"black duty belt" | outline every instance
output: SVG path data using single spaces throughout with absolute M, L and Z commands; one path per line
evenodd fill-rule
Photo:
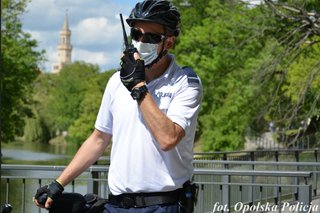
M 118 207 L 127 209 L 132 207 L 139 208 L 155 205 L 163 205 L 174 204 L 178 204 L 180 197 L 181 190 L 179 189 L 178 189 L 173 191 L 167 192 L 145 193 L 123 194 L 115 196 L 115 195 L 110 194 L 109 197 L 109 203 Z

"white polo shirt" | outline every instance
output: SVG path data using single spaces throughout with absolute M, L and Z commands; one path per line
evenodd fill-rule
M 173 55 L 170 54 L 172 61 L 165 73 L 158 78 L 147 84 L 148 89 L 154 100 L 164 114 L 174 122 L 181 126 L 185 131 L 186 135 L 174 149 L 166 152 L 161 150 L 160 146 L 150 133 L 141 113 L 138 106 L 137 102 L 131 97 L 130 93 L 120 80 L 120 72 L 118 71 L 111 77 L 106 88 L 97 118 L 95 128 L 101 131 L 113 135 L 113 141 L 111 153 L 111 163 L 108 177 L 108 181 L 111 192 L 115 195 L 126 193 L 171 191 L 182 187 L 183 183 L 191 178 L 193 174 L 193 149 L 194 139 L 197 122 L 197 118 L 200 108 L 202 96 L 202 85 L 200 80 L 190 68 L 183 68 L 176 63 Z

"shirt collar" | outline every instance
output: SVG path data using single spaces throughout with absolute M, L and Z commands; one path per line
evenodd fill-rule
M 162 75 L 155 79 L 151 82 L 149 84 L 153 82 L 158 82 L 156 81 L 162 80 L 166 78 L 168 78 L 168 77 L 172 71 L 176 70 L 178 66 L 178 65 L 175 60 L 175 56 L 172 54 L 168 54 L 169 58 L 170 56 L 171 62 L 167 69 Z

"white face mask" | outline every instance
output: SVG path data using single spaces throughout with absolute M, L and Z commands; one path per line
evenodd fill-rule
M 132 43 L 133 45 L 137 50 L 139 54 L 140 58 L 144 59 L 144 64 L 147 65 L 151 64 L 158 56 L 157 49 L 158 51 L 158 46 L 162 44 L 162 42 L 158 44 L 146 43 L 139 42 L 134 40 L 132 40 Z

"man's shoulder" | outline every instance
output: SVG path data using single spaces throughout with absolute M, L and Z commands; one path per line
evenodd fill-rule
M 109 81 L 109 82 L 120 81 L 120 70 L 117 70 L 110 76 Z
M 120 86 L 118 85 L 121 85 L 122 84 L 120 78 L 120 70 L 118 70 L 114 72 L 110 77 L 108 81 L 107 86 L 108 90 L 114 90 Z
M 116 75 L 120 75 L 120 69 L 117 70 L 112 74 L 110 78 L 114 77 Z
M 182 66 L 184 67 L 180 67 L 182 68 L 184 73 L 187 77 L 188 83 L 196 83 L 200 84 L 200 80 L 196 73 L 191 67 L 187 66 Z

